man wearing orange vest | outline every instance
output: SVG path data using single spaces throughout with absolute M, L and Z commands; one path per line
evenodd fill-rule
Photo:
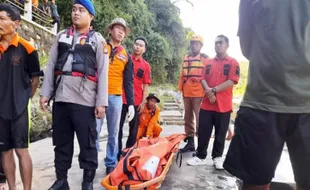
M 141 139 L 143 137 L 152 138 L 159 137 L 160 134 L 162 130 L 161 126 L 158 124 L 160 113 L 160 108 L 155 104 L 160 103 L 160 99 L 154 94 L 150 93 L 147 98 L 147 102 L 144 107 L 140 116 L 140 121 L 138 131 L 137 140 Z
M 129 34 L 130 30 L 126 25 L 126 21 L 122 18 L 115 18 L 112 22 L 108 27 L 109 32 L 110 40 L 107 45 L 109 57 L 109 66 L 108 83 L 109 81 L 108 90 L 108 103 L 109 105 L 106 111 L 106 115 L 108 132 L 108 139 L 105 162 L 106 170 L 106 174 L 111 173 L 114 169 L 116 165 L 118 150 L 118 134 L 123 102 L 122 101 L 122 92 L 124 88 L 124 90 L 128 107 L 128 121 L 132 120 L 135 114 L 134 106 L 133 81 L 133 66 L 132 61 L 130 56 L 125 49 L 121 44 L 125 37 Z M 103 123 L 103 118 L 97 121 L 97 127 L 99 134 Z
M 178 88 L 179 94 L 183 93 L 185 116 L 184 115 L 185 125 L 185 132 L 187 136 L 186 140 L 187 142 L 186 146 L 180 151 L 184 152 L 191 151 L 195 151 L 195 147 L 194 140 L 195 133 L 197 134 L 198 130 L 199 112 L 202 99 L 205 93 L 200 83 L 201 77 L 205 62 L 208 60 L 208 56 L 204 54 L 200 53 L 201 49 L 203 46 L 203 38 L 198 35 L 193 35 L 190 41 L 190 45 L 191 53 L 184 58 L 184 62 L 182 68 Z M 196 126 L 195 128 L 194 121 L 194 114 L 196 119 Z

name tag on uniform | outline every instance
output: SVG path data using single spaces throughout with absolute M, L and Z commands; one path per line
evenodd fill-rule
M 117 57 L 124 62 L 126 62 L 126 58 L 127 59 L 125 55 L 121 54 L 120 55 L 119 53 Z

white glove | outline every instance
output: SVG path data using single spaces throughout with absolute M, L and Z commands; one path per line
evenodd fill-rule
M 181 102 L 182 98 L 182 92 L 178 92 L 176 96 L 176 100 L 179 104 Z
M 132 105 L 131 104 L 128 108 L 128 112 L 127 119 L 129 122 L 134 118 L 135 114 L 134 106 Z

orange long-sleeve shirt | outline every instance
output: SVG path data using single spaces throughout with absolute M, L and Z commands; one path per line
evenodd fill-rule
M 147 136 L 151 136 L 153 133 L 153 129 L 155 125 L 156 125 L 159 120 L 160 114 L 160 109 L 156 104 L 156 108 L 154 108 L 148 109 L 147 105 L 145 105 L 142 114 L 140 116 L 140 121 L 139 128 L 143 128 L 143 127 L 147 128 L 147 132 L 146 134 Z

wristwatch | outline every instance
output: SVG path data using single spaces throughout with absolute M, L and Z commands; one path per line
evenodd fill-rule
M 214 96 L 217 92 L 216 88 L 213 88 L 212 91 L 214 94 Z

